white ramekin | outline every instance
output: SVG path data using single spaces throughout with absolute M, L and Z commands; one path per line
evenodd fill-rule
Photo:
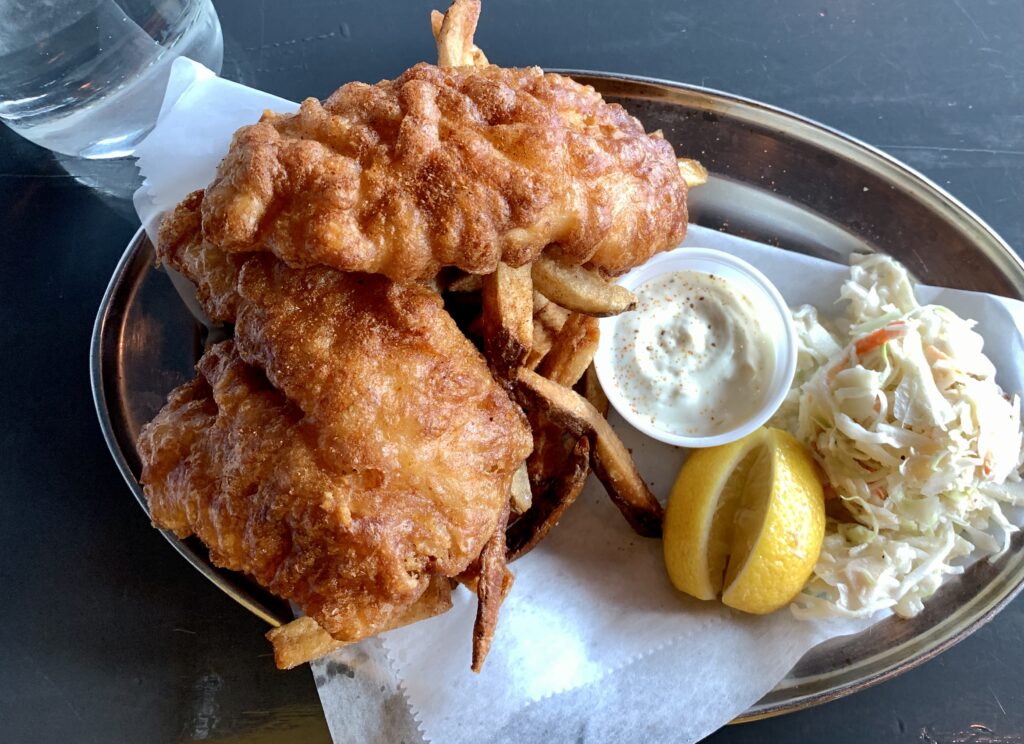
M 796 334 L 787 304 L 775 286 L 754 266 L 725 252 L 713 249 L 686 247 L 658 254 L 643 265 L 622 276 L 617 283 L 631 291 L 662 274 L 690 270 L 715 274 L 737 284 L 750 294 L 764 300 L 763 305 L 773 311 L 761 321 L 764 331 L 772 338 L 776 353 L 774 373 L 763 406 L 742 423 L 727 431 L 708 436 L 688 436 L 665 431 L 638 415 L 624 398 L 615 383 L 614 366 L 616 362 L 612 341 L 616 317 L 601 319 L 601 340 L 594 358 L 596 372 L 609 401 L 623 418 L 635 428 L 653 438 L 672 445 L 694 448 L 709 447 L 728 443 L 745 436 L 764 424 L 778 409 L 787 394 L 795 374 L 798 348 Z

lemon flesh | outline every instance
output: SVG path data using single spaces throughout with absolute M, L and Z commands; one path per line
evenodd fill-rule
M 746 612 L 764 615 L 789 603 L 802 589 L 813 569 L 821 549 L 825 523 L 823 491 L 812 458 L 790 434 L 776 429 L 760 429 L 747 437 L 727 445 L 693 452 L 681 470 L 670 496 L 664 524 L 664 558 L 671 581 L 679 590 L 705 601 L 720 596 L 725 604 Z
M 683 465 L 671 492 L 663 524 L 663 545 L 665 562 L 671 581 L 678 589 L 697 598 L 707 600 L 716 598 L 722 590 L 732 530 L 731 525 L 732 515 L 746 483 L 746 475 L 752 460 L 761 449 L 766 438 L 766 430 L 762 428 L 734 443 L 693 451 Z

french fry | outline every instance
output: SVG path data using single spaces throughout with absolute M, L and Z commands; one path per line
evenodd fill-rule
M 485 355 L 497 377 L 503 380 L 513 380 L 516 371 L 526 360 L 533 341 L 533 295 L 531 274 L 528 266 L 514 268 L 500 262 L 497 271 L 483 278 L 482 292 L 484 344 Z
M 553 335 L 559 331 L 571 312 L 553 302 L 539 292 L 534 291 L 534 314 L 535 322 L 540 323 Z
M 584 375 L 583 386 L 583 392 L 584 396 L 591 404 L 603 417 L 607 418 L 609 409 L 609 402 L 607 397 L 604 392 L 599 380 L 594 366 L 591 362 Z
M 636 296 L 628 290 L 607 281 L 595 272 L 579 266 L 569 266 L 547 257 L 541 257 L 532 264 L 532 275 L 535 288 L 553 302 L 573 312 L 600 317 L 615 315 L 633 308 L 636 304 Z
M 599 339 L 597 320 L 592 317 L 569 312 L 535 292 L 535 340 L 538 327 L 545 329 L 546 341 L 544 348 L 532 350 L 525 367 L 537 369 L 538 373 L 568 387 L 576 381 L 571 378 L 579 376 L 579 371 L 589 364 Z M 527 462 L 534 494 L 541 494 L 550 488 L 552 479 L 564 471 L 573 443 L 568 440 L 563 429 L 538 412 L 527 412 L 534 435 L 534 449 Z M 530 365 L 536 354 L 536 365 Z
M 454 279 L 446 286 L 446 291 L 461 293 L 467 293 L 481 291 L 482 287 L 482 276 L 475 274 L 465 274 Z
M 550 349 L 556 335 L 561 329 L 569 315 L 569 311 L 552 302 L 538 292 L 534 291 L 534 301 L 533 346 L 523 366 L 534 370 Z
M 487 56 L 472 42 L 481 11 L 480 0 L 455 0 L 444 15 L 434 9 L 431 14 L 431 25 L 438 49 L 438 66 L 443 67 L 474 66 L 488 65 Z
M 350 644 L 348 642 L 336 640 L 311 617 L 305 616 L 268 631 L 265 636 L 273 645 L 276 668 L 286 670 L 321 657 Z M 403 613 L 394 618 L 386 630 L 398 628 L 442 613 L 451 608 L 451 583 L 446 577 L 432 577 L 424 593 Z
M 636 532 L 643 536 L 655 537 L 660 535 L 663 509 L 640 475 L 628 451 L 604 417 L 582 396 L 530 370 L 519 369 L 516 380 L 516 390 L 524 404 L 540 412 L 576 436 L 587 436 L 592 439 L 591 466 L 605 487 L 613 501 Z
M 534 495 L 541 495 L 549 488 L 551 480 L 564 470 L 570 447 L 566 443 L 566 435 L 562 427 L 552 422 L 541 412 L 527 409 L 527 413 L 533 435 L 534 447 L 527 460 L 529 481 Z
M 525 462 L 514 472 L 511 488 L 511 494 L 510 499 L 512 511 L 517 514 L 522 514 L 529 510 L 532 504 L 532 492 L 526 463 Z
M 695 160 L 691 159 L 679 158 L 677 161 L 680 172 L 689 189 L 701 185 L 707 182 L 708 176 L 707 171 L 702 164 Z
M 553 342 L 553 335 L 543 324 L 538 323 L 535 316 L 533 326 L 533 335 L 531 349 L 523 365 L 530 369 L 535 369 L 540 362 L 546 355 L 549 351 Z
M 278 669 L 291 669 L 299 665 L 326 655 L 347 645 L 346 642 L 336 640 L 311 617 L 304 616 L 266 632 L 266 637 L 273 646 L 275 662 Z
M 599 342 L 599 324 L 597 318 L 572 312 L 553 340 L 550 349 L 540 362 L 536 369 L 537 373 L 566 387 L 571 387 L 581 378 L 591 363 Z
M 472 658 L 471 669 L 475 672 L 480 672 L 492 643 L 497 624 L 500 607 L 512 584 L 513 576 L 507 569 L 505 532 L 509 516 L 509 509 L 506 504 L 495 531 L 482 550 L 480 557 L 480 568 L 477 586 L 478 603 L 473 633 Z
M 533 507 L 509 527 L 506 533 L 507 556 L 509 562 L 516 560 L 532 550 L 550 531 L 559 521 L 564 513 L 574 502 L 583 488 L 590 470 L 589 465 L 590 447 L 588 438 L 584 436 L 579 438 L 568 459 L 565 464 L 565 470 L 554 479 L 549 487 L 539 498 L 535 499 Z

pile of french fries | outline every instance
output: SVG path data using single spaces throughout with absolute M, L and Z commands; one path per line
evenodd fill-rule
M 633 308 L 635 296 L 588 269 L 557 264 L 552 259 L 541 258 L 531 266 L 516 268 L 501 265 L 495 273 L 482 278 L 479 330 L 484 352 L 494 376 L 508 388 L 528 414 L 534 438 L 534 450 L 526 464 L 529 494 L 517 492 L 521 485 L 514 485 L 508 554 L 517 558 L 538 542 L 577 496 L 591 468 L 631 525 L 643 536 L 659 536 L 662 508 L 646 486 L 628 452 L 606 420 L 607 404 L 593 370 L 592 360 L 599 341 L 598 318 Z
M 565 265 L 544 255 L 531 264 L 515 267 L 502 263 L 488 276 L 447 270 L 434 282 L 460 327 L 481 346 L 493 375 L 525 409 L 534 437 L 534 451 L 513 478 L 509 502 L 477 562 L 458 581 L 477 593 L 478 605 L 473 637 L 472 669 L 479 672 L 494 637 L 499 608 L 513 581 L 507 565 L 538 545 L 577 498 L 592 470 L 629 524 L 640 536 L 660 537 L 663 508 L 646 485 L 627 450 L 606 419 L 609 406 L 591 363 L 599 341 L 598 319 L 635 308 L 636 295 L 586 267 Z M 432 11 L 431 21 L 440 67 L 487 65 L 487 57 L 472 41 L 480 12 L 480 0 L 455 0 L 447 12 Z M 301 618 L 268 632 L 279 668 L 290 668 L 344 647 L 310 618 Z M 395 628 L 444 612 L 451 607 L 451 583 L 433 580 L 422 598 L 392 623 Z M 708 175 L 697 161 L 679 160 L 680 170 L 689 185 L 702 184 Z

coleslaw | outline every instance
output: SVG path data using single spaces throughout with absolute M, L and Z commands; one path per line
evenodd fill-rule
M 811 306 L 793 310 L 800 344 L 797 375 L 789 395 L 771 423 L 790 431 L 810 449 L 824 473 L 830 516 L 821 554 L 810 580 L 791 608 L 800 618 L 866 617 L 886 608 L 905 618 L 915 616 L 948 575 L 962 573 L 967 555 L 998 557 L 1006 550 L 1015 527 L 1008 519 L 1006 507 L 1024 505 L 1022 439 L 1019 397 L 1005 395 L 995 381 L 995 368 L 983 352 L 983 338 L 973 330 L 974 323 L 939 305 L 919 305 L 907 270 L 887 256 L 852 256 L 849 277 L 841 291 L 847 314 L 829 330 Z

